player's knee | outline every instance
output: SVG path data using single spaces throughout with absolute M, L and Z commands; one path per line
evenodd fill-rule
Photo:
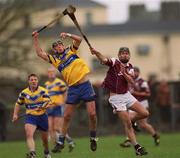
M 140 128 L 145 129 L 146 127 L 146 123 L 141 123 L 139 124 Z
M 57 131 L 59 128 L 58 124 L 57 126 L 56 124 L 53 129 L 55 131 Z
M 70 121 L 72 116 L 71 114 L 65 114 L 64 117 L 64 121 Z
M 89 116 L 90 120 L 95 121 L 96 119 L 96 113 L 94 112 L 90 113 Z
M 29 138 L 33 138 L 33 133 L 28 131 L 26 133 L 26 137 Z
M 52 133 L 54 129 L 53 128 L 49 128 L 48 131 L 50 133 Z
M 143 114 L 144 118 L 147 118 L 149 115 L 149 113 L 146 109 Z

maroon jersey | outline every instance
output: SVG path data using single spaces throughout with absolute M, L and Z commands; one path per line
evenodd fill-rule
M 141 92 L 150 92 L 149 86 L 147 82 L 143 79 L 142 78 L 139 78 L 135 79 L 135 86 L 134 91 Z M 135 95 L 134 96 L 138 101 L 142 101 L 147 99 L 149 98 L 145 96 L 141 96 Z
M 112 59 L 108 59 L 107 63 L 105 64 L 110 67 L 109 68 L 109 69 L 107 73 L 103 83 L 103 87 L 107 89 L 111 92 L 119 94 L 123 94 L 127 92 L 128 90 L 128 83 L 127 81 L 121 72 L 121 64 L 120 60 L 113 58 Z M 127 74 L 128 73 L 133 73 L 133 69 L 132 65 L 128 63 L 126 67 Z

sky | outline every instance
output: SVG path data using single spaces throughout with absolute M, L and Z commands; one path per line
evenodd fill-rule
M 98 2 L 99 2 L 106 5 L 108 8 L 108 22 L 113 24 L 114 23 L 123 23 L 127 21 L 128 17 L 128 6 L 131 4 L 140 4 L 144 3 L 147 10 L 151 11 L 155 11 L 160 9 L 160 3 L 163 1 L 180 1 L 180 0 L 92 0 Z

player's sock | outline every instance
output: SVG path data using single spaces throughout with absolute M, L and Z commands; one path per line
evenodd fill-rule
M 160 135 L 157 133 L 156 132 L 153 136 L 155 145 L 158 146 L 160 143 Z
M 44 158 L 51 158 L 51 156 L 49 150 L 44 150 Z
M 92 131 L 94 130 L 90 131 L 90 137 L 92 138 L 96 138 L 96 131 Z
M 66 136 L 66 140 L 68 144 L 72 142 L 73 142 L 72 138 L 68 136 Z
M 46 155 L 50 153 L 49 150 L 44 150 L 44 154 Z
M 59 135 L 58 142 L 56 143 L 60 144 L 64 144 L 65 140 L 65 136 L 63 135 Z

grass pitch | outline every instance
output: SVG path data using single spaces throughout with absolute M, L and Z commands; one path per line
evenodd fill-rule
M 52 158 L 130 158 L 137 157 L 135 154 L 133 147 L 129 148 L 121 148 L 118 144 L 124 140 L 124 136 L 109 136 L 107 137 L 99 137 L 98 146 L 98 148 L 96 152 L 92 152 L 89 147 L 89 138 L 78 138 L 74 139 L 76 143 L 76 146 L 74 150 L 70 153 L 68 151 L 68 146 L 67 144 L 65 148 L 61 153 L 53 154 L 52 153 Z M 178 133 L 176 134 L 161 134 L 161 139 L 160 146 L 156 147 L 154 144 L 152 137 L 148 135 L 139 135 L 137 136 L 138 142 L 144 146 L 147 150 L 149 153 L 148 155 L 143 157 L 150 158 L 179 158 L 180 156 L 180 152 L 179 148 L 180 144 L 179 140 L 180 138 L 180 134 Z M 25 153 L 27 152 L 26 143 L 25 141 L 20 141 L 18 142 L 10 142 L 0 143 L 0 158 L 26 158 Z M 36 141 L 36 146 L 37 158 L 43 158 L 43 150 L 41 142 L 38 138 Z

